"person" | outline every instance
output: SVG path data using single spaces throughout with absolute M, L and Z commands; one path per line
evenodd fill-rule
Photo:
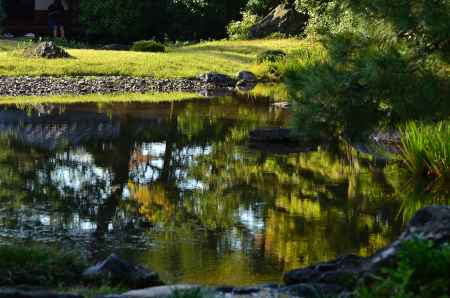
M 55 38 L 59 37 L 64 38 L 65 38 L 64 20 L 65 10 L 61 0 L 55 0 L 48 8 L 48 19 L 49 27 Z

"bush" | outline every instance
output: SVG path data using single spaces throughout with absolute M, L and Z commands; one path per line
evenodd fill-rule
M 62 252 L 58 250 L 45 247 L 29 246 L 4 246 L 0 248 L 0 271 L 9 273 L 0 275 L 0 285 L 5 286 L 12 285 L 48 286 L 71 285 L 79 283 L 82 271 L 86 267 L 86 263 L 77 254 L 70 252 Z
M 413 120 L 445 120 L 450 116 L 450 103 L 448 99 L 450 80 L 448 63 L 450 59 L 448 47 L 450 36 L 450 5 L 448 0 L 381 1 L 363 0 L 359 1 L 345 0 L 297 0 L 298 8 L 309 15 L 307 31 L 310 39 L 321 42 L 324 46 L 327 58 L 306 64 L 300 59 L 289 59 L 291 67 L 277 68 L 286 71 L 280 74 L 288 86 L 290 97 L 296 104 L 294 128 L 301 133 L 307 128 L 323 134 L 362 140 L 382 126 L 393 126 Z
M 432 125 L 414 122 L 407 123 L 401 130 L 401 137 L 402 147 L 401 156 L 407 166 L 409 171 L 417 175 L 429 175 L 450 178 L 450 122 L 447 121 Z
M 166 47 L 162 43 L 152 40 L 141 40 L 143 41 L 139 41 L 135 42 L 131 48 L 132 51 L 147 52 L 164 52 L 166 51 Z
M 408 298 L 422 297 L 423 298 L 448 297 L 449 293 L 450 267 L 450 244 L 436 245 L 432 242 L 418 239 L 405 242 L 400 250 L 397 264 L 394 269 L 384 269 L 384 276 L 376 277 L 375 282 L 369 287 L 363 286 L 356 290 L 356 297 L 367 298 L 395 297 Z
M 282 52 L 284 51 L 276 50 L 267 50 L 269 51 L 265 51 L 257 55 L 257 62 L 258 64 L 266 62 L 276 62 L 286 57 L 286 53 Z
M 252 27 L 256 24 L 257 20 L 257 16 L 247 11 L 242 13 L 242 20 L 240 21 L 234 21 L 230 23 L 227 27 L 227 32 L 230 39 L 236 39 L 234 40 L 243 39 L 249 39 L 250 37 L 250 31 Z

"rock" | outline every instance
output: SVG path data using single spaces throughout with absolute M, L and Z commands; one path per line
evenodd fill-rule
M 255 74 L 249 71 L 240 71 L 237 75 L 237 80 L 240 81 L 249 82 L 253 82 L 253 83 L 258 81 L 258 80 Z
M 259 22 L 252 27 L 249 34 L 251 38 L 261 38 L 266 37 L 273 33 L 277 32 L 282 33 L 289 35 L 293 35 L 302 33 L 304 29 L 307 18 L 304 14 L 297 12 L 293 6 L 288 4 L 281 4 L 274 9 L 265 17 Z
M 210 83 L 205 83 L 197 79 L 156 79 L 148 77 L 132 77 L 110 76 L 98 76 L 87 79 L 84 77 L 0 77 L 0 96 L 40 96 L 69 94 L 73 95 L 94 94 L 108 94 L 122 92 L 136 92 L 140 93 L 151 92 L 162 92 L 185 91 L 192 92 L 204 90 L 224 90 L 228 92 L 227 88 L 231 88 L 231 94 L 235 86 L 223 87 Z
M 291 141 L 291 130 L 286 128 L 258 128 L 258 129 L 251 130 L 249 135 L 250 141 L 257 142 L 284 142 Z
M 442 244 L 446 242 L 450 242 L 450 206 L 435 205 L 433 206 L 426 207 L 417 212 L 408 224 L 405 230 L 395 242 L 378 252 L 365 263 L 362 269 L 366 272 L 373 272 L 379 269 L 380 267 L 389 266 L 394 263 L 397 254 L 401 246 L 404 241 L 412 240 L 419 235 L 422 239 L 431 241 L 437 244 Z
M 121 44 L 107 44 L 102 47 L 102 49 L 106 50 L 119 51 L 127 51 L 131 48 L 130 47 L 129 45 Z
M 309 283 L 322 284 L 337 284 L 341 286 L 352 285 L 359 276 L 362 264 L 366 261 L 366 259 L 355 255 L 350 255 L 342 257 L 330 262 L 322 263 L 306 268 L 294 270 L 287 272 L 283 277 L 284 282 L 288 285 Z
M 178 285 L 162 286 L 143 289 L 130 291 L 123 294 L 123 296 L 127 297 L 146 298 L 158 298 L 167 297 L 171 295 L 175 292 L 182 292 L 196 290 L 200 289 L 200 287 L 196 285 L 190 285 L 180 284 Z
M 217 86 L 234 86 L 236 82 L 235 81 L 235 80 L 228 76 L 227 75 L 214 72 L 209 72 L 200 75 L 199 78 L 202 82 L 207 83 L 211 83 Z
M 338 285 L 331 284 L 298 284 L 296 285 L 290 286 L 282 288 L 278 291 L 281 293 L 285 293 L 290 297 L 316 298 L 317 297 L 336 297 L 340 294 L 346 292 L 346 289 Z
M 36 45 L 29 48 L 25 50 L 24 55 L 30 57 L 35 57 L 51 59 L 62 58 L 68 58 L 71 56 L 62 48 L 57 46 L 51 41 L 47 42 L 41 42 Z
M 283 102 L 277 102 L 272 104 L 273 107 L 281 109 L 289 109 L 291 105 L 289 102 L 285 101 Z
M 25 290 L 10 288 L 0 288 L 0 298 L 83 298 L 83 296 L 74 294 L 70 294 L 58 293 L 41 290 Z
M 112 255 L 104 261 L 85 270 L 82 275 L 83 279 L 88 282 L 99 283 L 106 282 L 111 285 L 120 285 L 132 288 L 138 288 L 151 287 L 163 285 L 163 283 L 159 278 L 158 274 L 150 271 L 142 266 L 138 265 L 132 265 L 122 260 L 117 255 Z
M 365 258 L 353 255 L 345 256 L 329 262 L 322 263 L 302 269 L 293 270 L 287 273 L 282 277 L 286 285 L 306 285 L 317 284 L 331 286 L 338 286 L 344 289 L 341 293 L 333 293 L 332 297 L 338 294 L 345 296 L 348 290 L 352 290 L 359 281 L 379 273 L 380 268 L 388 267 L 395 265 L 397 256 L 403 242 L 413 239 L 419 235 L 422 239 L 431 241 L 438 245 L 449 242 L 450 240 L 450 206 L 429 206 L 419 211 L 408 224 L 405 230 L 397 240 L 390 245 L 370 257 Z M 303 287 L 299 286 L 302 291 Z
M 236 83 L 236 87 L 239 91 L 243 91 L 244 92 L 249 91 L 255 88 L 256 84 L 256 82 L 253 82 L 241 80 Z

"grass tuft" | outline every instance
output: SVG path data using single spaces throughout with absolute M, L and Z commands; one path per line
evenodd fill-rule
M 435 176 L 439 177 L 450 178 L 450 121 L 443 121 L 436 124 L 426 124 L 414 122 L 407 123 L 401 130 L 401 141 L 402 145 L 401 156 L 407 166 L 407 169 L 412 173 L 419 176 Z

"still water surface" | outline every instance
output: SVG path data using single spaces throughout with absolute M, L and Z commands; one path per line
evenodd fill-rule
M 51 106 L 21 109 L 5 106 L 0 108 L 0 243 L 39 242 L 78 249 L 97 260 L 113 252 L 133 261 L 142 263 L 156 271 L 168 282 L 243 285 L 279 281 L 284 271 L 333 258 L 344 253 L 370 254 L 397 237 L 405 220 L 400 213 L 400 202 L 395 199 L 398 187 L 395 168 L 358 153 L 350 146 L 342 144 L 301 153 L 279 154 L 293 148 L 254 147 L 248 144 L 247 135 L 252 128 L 268 126 L 285 126 L 289 118 L 288 112 L 270 107 L 270 103 L 259 103 L 227 97 L 179 104 L 135 104 Z

